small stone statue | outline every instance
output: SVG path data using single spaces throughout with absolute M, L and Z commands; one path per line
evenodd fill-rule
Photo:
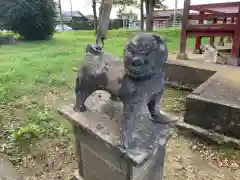
M 211 45 L 207 45 L 209 44 L 205 45 L 202 47 L 203 53 L 204 51 L 204 56 L 205 62 L 210 63 L 226 64 L 227 60 L 227 58 L 221 55 L 218 51 L 216 47 L 217 46 Z
M 136 114 L 141 113 L 141 107 L 148 107 L 153 122 L 165 124 L 171 123 L 170 121 L 165 119 L 160 112 L 160 101 L 162 97 L 164 89 L 164 76 L 163 67 L 168 58 L 168 52 L 165 41 L 162 37 L 151 33 L 139 33 L 132 38 L 125 46 L 123 55 L 124 59 L 124 64 L 115 57 L 106 53 L 98 45 L 88 45 L 82 68 L 80 70 L 77 77 L 75 90 L 76 96 L 76 102 L 74 108 L 75 111 L 85 111 L 86 109 L 84 104 L 86 99 L 96 90 L 104 90 L 110 93 L 112 100 L 119 100 L 123 102 L 123 117 L 121 121 L 121 146 L 124 148 L 128 148 L 131 142 L 133 132 L 136 119 Z

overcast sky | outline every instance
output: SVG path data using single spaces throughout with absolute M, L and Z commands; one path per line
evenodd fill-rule
M 91 4 L 92 0 L 61 0 L 62 2 L 62 9 L 65 11 L 70 11 L 70 1 L 72 1 L 73 9 L 74 10 L 78 10 L 85 15 L 93 14 L 92 13 L 92 9 Z M 240 0 L 191 0 L 191 4 L 203 4 L 212 3 L 229 2 L 235 2 Z M 165 0 L 165 4 L 169 7 L 167 8 L 174 8 L 175 4 L 175 0 Z M 178 8 L 183 8 L 183 6 L 184 0 L 178 0 Z M 112 11 L 111 16 L 112 18 L 116 17 L 117 11 L 115 7 Z

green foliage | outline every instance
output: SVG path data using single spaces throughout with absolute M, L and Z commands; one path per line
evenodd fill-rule
M 55 120 L 54 116 L 50 114 L 49 110 L 46 108 L 39 112 L 35 112 L 33 111 L 29 118 L 29 121 L 25 124 L 20 125 L 15 127 L 11 127 L 11 128 L 6 130 L 5 135 L 7 135 L 8 141 L 10 142 L 14 142 L 16 143 L 20 141 L 25 141 L 30 142 L 34 139 L 40 139 L 46 137 L 52 137 L 65 134 L 67 131 L 60 122 Z
M 50 38 L 53 34 L 54 30 L 54 19 L 56 16 L 56 8 L 54 0 L 0 0 L 0 18 L 6 26 L 10 30 L 18 34 L 27 40 L 42 40 Z
M 178 13 L 176 13 L 176 22 L 181 22 L 182 20 L 182 14 Z M 168 20 L 168 23 L 173 23 L 174 19 L 174 14 L 171 14 Z
M 135 4 L 137 4 L 137 0 L 113 0 L 113 4 L 118 5 L 129 6 Z
M 167 7 L 168 6 L 164 5 L 165 0 L 153 0 L 154 7 L 158 9 L 167 9 Z
M 152 0 L 153 2 L 154 9 L 155 8 L 164 10 L 167 9 L 167 6 L 164 4 L 165 0 Z M 146 7 L 148 7 L 148 3 L 149 5 L 151 0 L 143 0 L 143 1 L 146 5 Z
M 138 1 L 136 0 L 114 0 L 113 3 L 113 5 L 118 6 L 117 17 L 121 19 L 122 19 L 122 17 L 124 13 L 126 7 L 129 6 L 135 5 L 136 6 L 138 5 Z
M 50 114 L 49 109 L 45 108 L 39 112 L 34 112 L 34 111 L 29 115 L 29 119 L 26 123 L 8 127 L 5 128 L 0 126 L 0 128 L 4 130 L 3 134 L 1 134 L 5 140 L 6 138 L 5 143 L 0 144 L 0 152 L 1 152 L 11 156 L 10 160 L 15 164 L 15 163 L 19 163 L 21 160 L 21 156 L 24 151 L 22 150 L 27 149 L 31 146 L 33 142 L 37 140 L 41 140 L 44 138 L 49 138 L 58 136 L 62 136 L 66 135 L 68 131 L 60 122 L 60 121 L 55 120 L 54 115 Z

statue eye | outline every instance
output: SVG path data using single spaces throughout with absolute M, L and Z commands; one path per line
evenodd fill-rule
M 148 42 L 145 44 L 145 48 L 147 51 L 151 51 L 153 49 L 154 45 L 154 44 L 151 40 L 150 42 Z
M 131 53 L 134 53 L 135 52 L 135 48 L 130 44 L 128 44 L 127 47 L 127 51 Z
M 166 49 L 165 44 L 160 44 L 160 49 L 163 51 L 167 50 Z

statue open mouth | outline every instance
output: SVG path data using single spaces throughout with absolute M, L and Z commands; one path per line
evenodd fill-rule
M 153 74 L 153 72 L 149 70 L 146 69 L 146 67 L 137 67 L 130 65 L 126 70 L 127 74 L 132 77 L 135 78 L 142 78 L 147 77 L 145 78 L 152 76 Z

